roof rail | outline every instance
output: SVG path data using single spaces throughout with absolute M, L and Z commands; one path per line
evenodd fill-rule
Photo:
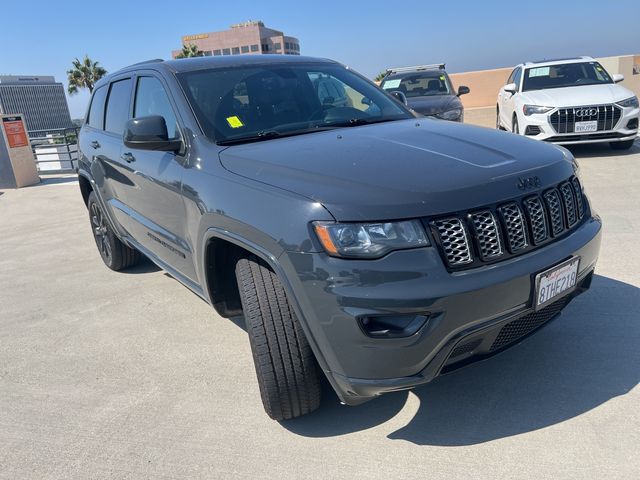
M 438 63 L 436 64 L 421 65 L 406 67 L 401 67 L 391 68 L 386 70 L 386 75 L 397 73 L 428 70 L 436 69 L 445 70 L 445 63 Z
M 157 59 L 152 59 L 135 63 L 129 66 L 134 66 L 141 65 L 145 64 L 152 63 L 164 62 L 164 60 L 160 58 L 155 58 Z

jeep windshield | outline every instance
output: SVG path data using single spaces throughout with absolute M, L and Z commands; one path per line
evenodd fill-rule
M 341 65 L 329 63 L 275 63 L 190 71 L 178 74 L 178 78 L 206 136 L 221 145 L 267 140 L 278 137 L 305 134 L 329 129 L 340 128 L 412 118 L 412 114 L 401 104 L 378 89 L 375 85 Z
M 384 79 L 381 85 L 382 89 L 389 91 L 401 91 L 408 98 L 444 95 L 452 95 L 452 90 L 445 74 L 439 70 L 433 70 L 435 71 L 421 72 L 399 75 L 392 75 Z
M 523 85 L 523 91 L 568 87 L 613 83 L 612 79 L 601 65 L 597 62 L 584 62 L 580 63 L 572 63 L 526 68 Z

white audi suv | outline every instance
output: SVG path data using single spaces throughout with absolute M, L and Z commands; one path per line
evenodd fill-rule
M 575 58 L 519 64 L 515 68 L 498 94 L 496 123 L 498 128 L 534 138 L 559 144 L 576 144 L 602 142 L 609 142 L 612 148 L 621 150 L 630 148 L 637 136 L 640 111 L 638 99 L 633 92 L 618 84 L 625 79 L 621 74 L 611 75 L 596 61 L 590 57 Z

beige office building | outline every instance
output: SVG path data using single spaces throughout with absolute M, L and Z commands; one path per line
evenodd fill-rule
M 207 56 L 235 55 L 246 54 L 275 54 L 300 55 L 300 44 L 297 38 L 284 35 L 283 32 L 266 27 L 262 21 L 250 21 L 233 25 L 229 30 L 214 32 L 186 35 L 182 37 L 182 45 L 194 44 Z M 171 55 L 174 59 L 182 50 L 174 50 Z

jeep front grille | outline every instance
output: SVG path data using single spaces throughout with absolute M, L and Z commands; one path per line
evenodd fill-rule
M 580 183 L 576 177 L 572 177 L 568 180 L 539 194 L 527 196 L 509 202 L 435 219 L 430 222 L 437 243 L 449 268 L 468 268 L 504 259 L 533 249 L 563 235 L 573 228 L 584 218 L 586 211 L 586 202 Z
M 551 114 L 549 118 L 551 125 L 556 132 L 560 134 L 575 133 L 575 123 L 586 121 L 597 121 L 597 131 L 604 131 L 613 130 L 621 118 L 622 110 L 616 105 L 607 105 L 561 108 Z

